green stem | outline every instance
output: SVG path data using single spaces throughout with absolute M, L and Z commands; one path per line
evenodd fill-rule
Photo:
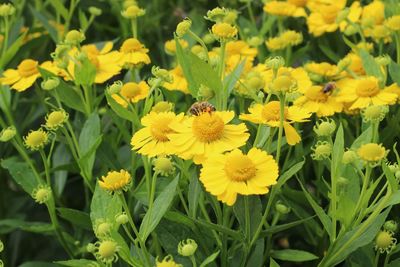
M 39 149 L 39 152 L 42 159 L 45 171 L 46 180 L 47 184 L 51 187 L 51 186 L 50 169 L 48 163 L 47 156 L 46 156 L 44 151 L 43 149 Z
M 8 18 L 6 15 L 4 18 L 4 38 L 2 44 L 2 58 L 3 58 L 7 50 L 8 41 L 9 31 L 9 25 Z M 2 65 L 1 67 L 3 67 Z
M 396 46 L 397 60 L 397 64 L 400 64 L 400 33 L 398 32 L 396 32 L 395 36 Z
M 201 199 L 199 202 L 199 204 L 201 212 L 208 223 L 212 223 L 211 219 L 210 218 L 206 209 L 203 200 L 205 199 Z M 219 247 L 223 246 L 222 245 L 222 242 L 219 236 L 215 230 L 211 230 L 214 237 Z
M 159 173 L 155 172 L 154 173 L 152 177 L 151 183 L 151 187 L 149 201 L 149 206 L 148 213 L 151 215 L 154 202 L 156 187 L 157 178 L 158 174 Z
M 218 67 L 218 75 L 221 79 L 223 82 L 225 66 L 226 46 L 226 42 L 225 41 L 221 41 L 220 52 L 220 61 Z M 223 91 L 225 90 L 223 89 L 219 92 L 221 96 L 220 98 L 221 102 L 219 106 L 219 107 L 221 110 L 225 110 L 226 108 L 228 96 L 227 92 Z
M 249 200 L 249 196 L 244 196 L 244 200 L 245 216 L 245 227 L 246 227 L 245 231 L 246 241 L 247 243 L 251 241 L 251 230 L 250 215 Z
M 358 216 L 356 221 L 356 225 L 360 222 L 361 222 L 363 216 L 361 214 L 362 209 L 365 204 L 368 204 L 368 200 L 364 199 L 365 197 L 366 192 L 370 182 L 370 178 L 372 170 L 372 168 L 368 165 L 367 164 L 366 170 L 363 181 L 363 183 L 359 198 L 356 205 L 354 212 L 354 217 Z M 361 212 L 360 213 L 360 214 L 357 213 Z
M 283 133 L 284 115 L 285 101 L 285 97 L 286 96 L 282 95 L 279 97 L 280 103 L 280 121 L 278 133 L 277 149 L 276 156 L 276 161 L 278 164 L 279 165 L 280 154 L 281 152 L 281 146 Z
M 335 167 L 337 163 L 332 160 L 331 161 L 331 189 L 331 208 L 332 228 L 332 240 L 333 242 L 336 238 L 337 228 L 337 214 L 336 216 L 337 210 L 337 178 L 336 169 Z M 331 136 L 328 141 L 333 148 L 333 142 Z
M 188 30 L 188 32 L 189 36 L 190 36 L 198 42 L 202 47 L 204 51 L 206 58 L 207 62 L 210 63 L 210 61 L 208 53 L 208 49 L 206 45 L 202 39 L 196 34 L 190 30 Z
M 250 18 L 252 23 L 253 23 L 254 27 L 257 28 L 257 26 L 253 11 L 251 5 L 251 1 L 247 1 L 247 8 L 249 15 Z
M 137 39 L 138 35 L 137 30 L 137 19 L 135 18 L 131 20 L 131 25 L 132 33 L 134 38 Z
M 374 261 L 374 265 L 372 266 L 378 267 L 379 259 L 380 254 L 379 251 L 376 251 L 376 253 Z
M 196 259 L 195 259 L 194 255 L 191 255 L 190 258 L 191 262 L 193 267 L 197 267 Z

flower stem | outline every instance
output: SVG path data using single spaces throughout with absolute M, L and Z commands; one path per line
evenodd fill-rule
M 46 181 L 46 182 L 51 188 L 51 181 L 49 167 L 47 157 L 44 152 L 43 149 L 39 149 L 39 152 L 42 159 L 45 171 Z
M 279 162 L 281 151 L 281 146 L 283 133 L 284 115 L 285 101 L 285 97 L 286 96 L 282 95 L 279 97 L 280 103 L 280 121 L 278 133 L 277 149 L 276 156 L 276 161 L 278 164 L 279 166 Z
M 193 267 L 197 267 L 197 265 L 194 255 L 191 255 L 190 258 L 191 262 Z
M 206 45 L 202 39 L 196 34 L 190 30 L 188 30 L 188 34 L 199 43 L 202 47 L 204 51 L 206 58 L 207 62 L 210 63 L 210 61 L 208 53 L 208 49 Z

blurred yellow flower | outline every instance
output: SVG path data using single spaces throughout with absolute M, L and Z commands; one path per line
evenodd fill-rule
M 239 147 L 244 145 L 249 137 L 245 124 L 243 123 L 236 125 L 232 124 L 228 124 L 234 117 L 234 111 L 216 111 L 214 112 L 205 112 L 195 116 L 185 117 L 184 121 L 178 122 L 176 121 L 169 126 L 175 131 L 175 133 L 168 135 L 174 148 L 174 153 L 184 159 L 193 159 L 195 163 L 202 163 L 211 153 L 222 153 Z
M 151 112 L 145 116 L 141 119 L 141 123 L 144 127 L 136 132 L 133 136 L 131 140 L 131 145 L 133 150 L 137 150 L 138 153 L 151 157 L 158 156 L 163 156 L 173 154 L 174 150 L 176 149 L 175 145 L 172 145 L 170 139 L 170 135 L 175 132 L 171 125 L 175 122 L 179 125 L 184 115 L 183 113 L 177 115 L 172 112 Z
M 165 42 L 164 48 L 166 53 L 170 55 L 175 55 L 176 51 L 176 43 L 174 39 L 173 39 Z M 187 41 L 182 39 L 178 39 L 179 42 L 182 47 L 183 48 L 187 48 L 189 45 Z
M 257 56 L 258 50 L 255 48 L 250 47 L 249 44 L 244 41 L 240 40 L 236 40 L 238 41 L 231 41 L 226 44 L 226 53 L 227 57 L 233 56 L 235 55 L 239 55 L 243 58 L 254 58 Z
M 400 29 L 400 15 L 396 15 L 387 19 L 385 22 L 386 27 L 393 31 L 399 31 Z
M 186 94 L 188 94 L 190 93 L 188 89 L 188 84 L 185 77 L 184 76 L 183 71 L 180 65 L 177 66 L 168 72 L 172 75 L 173 79 L 172 83 L 166 82 L 163 85 L 166 89 L 171 90 L 177 90 L 182 92 Z
M 120 49 L 120 51 L 123 55 L 122 60 L 123 64 L 127 64 L 130 67 L 139 67 L 143 65 L 144 64 L 150 64 L 150 59 L 148 55 L 149 50 L 135 38 L 130 38 L 126 40 L 125 40 L 122 45 Z
M 265 124 L 271 127 L 280 127 L 280 101 L 272 101 L 265 104 L 255 104 L 248 109 L 251 114 L 241 114 L 240 119 L 249 121 L 258 124 Z M 294 145 L 300 142 L 301 138 L 294 127 L 291 124 L 295 122 L 305 122 L 312 114 L 296 106 L 291 106 L 289 107 L 285 106 L 284 111 L 283 125 L 288 145 Z
M 310 62 L 303 66 L 308 73 L 317 75 L 326 80 L 333 80 L 339 78 L 342 74 L 339 69 L 336 65 L 325 62 L 318 63 L 314 62 Z
M 111 95 L 114 100 L 119 104 L 126 108 L 128 107 L 128 103 L 136 103 L 143 99 L 144 99 L 148 96 L 149 90 L 149 85 L 144 81 L 142 81 L 138 83 L 133 82 L 129 82 L 123 85 L 119 93 L 121 95 L 115 94 Z
M 183 265 L 179 264 L 176 263 L 171 255 L 167 255 L 162 261 L 159 261 L 157 257 L 156 262 L 156 267 L 183 267 Z
M 256 148 L 252 148 L 247 154 L 243 154 L 238 148 L 225 154 L 216 154 L 212 155 L 204 162 L 199 179 L 203 184 L 206 190 L 217 197 L 221 201 L 231 206 L 235 203 L 238 195 L 260 195 L 269 193 L 269 187 L 275 184 L 278 177 L 278 165 L 271 155 L 268 155 L 266 152 Z
M 385 157 L 387 152 L 385 148 L 380 144 L 373 143 L 369 143 L 361 146 L 357 151 L 358 156 L 363 160 L 370 163 L 377 162 L 381 160 Z
M 10 87 L 20 92 L 30 88 L 40 75 L 38 68 L 39 66 L 39 62 L 31 59 L 25 59 L 18 65 L 17 69 L 8 69 L 4 71 L 0 80 L 0 84 L 5 85 L 10 85 Z
M 287 48 L 285 47 L 295 46 L 299 44 L 303 41 L 303 37 L 301 33 L 295 31 L 289 30 L 288 30 L 276 37 L 270 38 L 266 41 L 266 44 L 269 50 L 272 51 L 281 50 Z
M 221 23 L 217 23 L 212 26 L 211 30 L 212 34 L 217 38 L 215 39 L 223 40 L 227 40 L 235 38 L 237 35 L 238 31 L 236 27 L 228 23 L 222 22 Z
M 263 8 L 264 12 L 265 12 L 272 15 L 282 16 L 299 17 L 306 17 L 306 13 L 304 7 L 307 1 L 305 0 L 288 0 L 288 2 L 280 1 L 270 1 L 266 2 Z
M 308 16 L 307 21 L 308 28 L 310 33 L 315 36 L 320 36 L 327 32 L 333 32 L 337 30 L 339 26 L 336 20 L 337 16 L 338 16 L 340 11 L 344 9 L 346 4 L 346 0 L 339 0 L 332 3 L 327 4 L 323 3 L 314 3 L 311 7 L 312 13 Z
M 108 172 L 106 176 L 102 176 L 99 180 L 98 182 L 100 187 L 108 191 L 113 192 L 117 191 L 118 190 L 127 190 L 127 189 L 130 185 L 132 180 L 131 176 L 128 171 L 124 170 L 120 170 L 119 172 L 117 171 L 112 171 Z

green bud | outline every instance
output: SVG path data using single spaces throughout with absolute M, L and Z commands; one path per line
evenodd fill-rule
M 213 9 L 208 11 L 206 16 L 205 19 L 215 22 L 222 22 L 226 15 L 227 15 L 228 11 L 224 8 L 217 7 Z
M 176 34 L 178 37 L 182 37 L 190 30 L 192 23 L 192 22 L 189 18 L 185 18 L 184 20 L 177 25 L 176 30 Z
M 398 229 L 398 224 L 397 222 L 393 220 L 389 220 L 384 223 L 383 228 L 388 231 L 396 233 Z
M 358 158 L 357 153 L 355 151 L 349 150 L 343 153 L 342 159 L 342 163 L 346 164 L 350 164 L 357 160 Z
M 115 219 L 117 224 L 121 225 L 124 224 L 128 223 L 129 221 L 129 219 L 126 213 L 120 213 L 122 214 L 118 214 Z
M 317 122 L 313 129 L 316 134 L 320 137 L 328 137 L 332 135 L 336 129 L 336 125 L 334 121 L 332 119 L 329 119 L 325 120 L 321 120 Z
M 0 251 L 1 253 L 4 249 L 4 245 L 2 241 L 0 239 Z
M 253 47 L 257 47 L 261 45 L 264 41 L 263 39 L 257 36 L 254 36 L 252 37 L 247 41 L 249 45 Z
M 58 87 L 60 83 L 60 82 L 59 78 L 55 77 L 51 77 L 45 80 L 41 83 L 41 88 L 44 90 L 48 90 L 46 91 L 52 90 Z
M 160 79 L 165 82 L 172 83 L 173 81 L 173 77 L 168 70 L 160 68 L 161 67 L 153 66 L 151 70 L 152 73 L 155 77 Z
M 122 81 L 115 81 L 113 84 L 108 86 L 107 90 L 110 95 L 117 94 L 120 92 L 123 85 Z
M 375 60 L 378 64 L 382 66 L 386 66 L 390 64 L 391 63 L 391 59 L 389 55 L 385 54 L 387 55 L 382 55 L 375 58 Z
M 77 30 L 72 30 L 68 32 L 65 37 L 65 44 L 72 45 L 77 45 L 81 43 L 81 42 L 85 40 L 85 35 L 81 32 Z
M 189 257 L 195 254 L 196 251 L 198 246 L 196 242 L 194 240 L 190 239 L 185 239 L 187 240 L 180 241 L 178 245 L 178 253 L 183 256 L 185 257 Z
M 100 16 L 102 14 L 102 10 L 96 7 L 92 6 L 88 8 L 88 10 L 91 15 L 96 16 Z
M 121 15 L 125 18 L 130 19 L 134 19 L 141 16 L 145 15 L 145 10 L 140 8 L 136 5 L 132 5 L 128 7 L 128 8 L 121 12 Z
M 284 215 L 290 213 L 291 209 L 282 203 L 278 201 L 275 205 L 275 209 L 278 210 L 276 211 Z
M 275 70 L 277 70 L 285 65 L 285 59 L 284 61 L 283 57 L 277 56 L 273 57 L 271 57 L 267 59 L 265 63 L 268 68 Z
M 15 12 L 15 8 L 12 4 L 8 3 L 4 4 L 1 4 L 0 7 L 0 15 L 1 17 L 5 17 L 13 15 Z
M 396 179 L 400 180 L 400 171 L 396 171 L 395 175 Z
M 91 243 L 88 243 L 86 246 L 86 248 L 87 252 L 92 253 L 94 253 L 96 251 L 96 247 L 95 244 Z
M 331 155 L 332 149 L 332 145 L 327 142 L 323 141 L 325 142 L 318 141 L 316 145 L 313 148 L 312 146 L 313 153 L 311 156 L 313 160 L 322 160 L 327 158 Z
M 11 140 L 16 134 L 16 130 L 15 127 L 11 126 L 10 127 L 3 129 L 0 133 L 0 142 L 7 142 Z
M 210 99 L 215 95 L 214 90 L 202 84 L 201 84 L 198 91 L 198 98 L 201 99 L 206 99 L 204 100 Z
M 36 187 L 32 193 L 32 196 L 37 203 L 42 204 L 46 203 L 50 198 L 51 198 L 52 194 L 51 188 L 47 185 L 39 185 L 37 188 Z

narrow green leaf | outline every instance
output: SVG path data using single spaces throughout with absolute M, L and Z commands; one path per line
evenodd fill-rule
M 306 251 L 289 249 L 286 249 L 282 250 L 272 251 L 271 256 L 276 259 L 293 262 L 298 262 L 311 261 L 319 258 L 318 257 L 318 256 Z
M 270 267 L 280 267 L 280 265 L 272 258 L 270 258 Z
M 58 167 L 63 166 L 70 163 L 71 155 L 67 150 L 66 146 L 62 143 L 60 143 L 55 149 L 52 157 L 52 161 L 53 165 L 51 166 L 55 169 L 58 169 Z M 59 196 L 61 195 L 64 189 L 66 183 L 68 172 L 65 170 L 56 170 L 58 171 L 54 171 L 53 188 L 56 194 Z
M 184 75 L 188 83 L 188 88 L 192 95 L 192 96 L 196 97 L 197 95 L 197 91 L 199 87 L 199 83 L 197 85 L 193 77 L 193 74 L 190 68 L 190 63 L 187 55 L 182 47 L 179 42 L 178 38 L 176 36 L 175 38 L 176 50 L 176 54 L 178 62 L 182 69 Z
M 225 91 L 230 95 L 238 80 L 239 80 L 242 73 L 243 72 L 246 61 L 247 60 L 242 60 L 242 61 L 238 63 L 234 70 L 227 76 L 225 78 L 223 82 L 223 86 L 224 90 Z
M 113 111 L 120 117 L 129 121 L 134 122 L 134 114 L 130 111 L 122 106 L 116 102 L 108 92 L 105 92 L 105 97 L 106 95 L 107 102 Z
M 54 263 L 56 263 L 63 266 L 75 267 L 79 267 L 96 266 L 97 264 L 97 262 L 95 261 L 84 259 L 72 259 L 74 260 L 61 261 L 57 261 Z
M 57 210 L 61 218 L 63 218 L 68 221 L 72 223 L 74 226 L 78 226 L 88 230 L 92 230 L 91 222 L 89 214 L 86 213 L 79 210 L 72 209 L 68 208 L 57 208 Z
M 375 60 L 366 50 L 362 49 L 360 49 L 359 52 L 359 54 L 362 60 L 362 63 L 367 75 L 374 76 L 380 80 L 383 80 L 383 74 L 379 65 Z
M 98 147 L 99 143 L 98 137 L 102 138 L 101 137 L 100 132 L 100 121 L 99 117 L 97 113 L 92 113 L 88 118 L 83 127 L 79 137 L 79 145 L 80 153 L 82 157 L 80 160 L 80 164 L 86 173 L 91 179 L 91 172 L 94 164 L 95 156 L 95 151 L 97 148 L 96 146 L 93 152 L 93 147 L 97 145 Z M 85 155 L 90 152 L 89 156 Z
M 47 18 L 37 11 L 36 11 L 34 7 L 30 6 L 29 5 L 30 10 L 35 18 L 40 21 L 49 34 L 53 41 L 56 43 L 58 42 L 58 35 L 57 31 L 54 27 L 50 25 Z
M 201 185 L 197 176 L 198 175 L 191 175 L 189 186 L 188 195 L 189 212 L 190 217 L 195 218 L 197 213 L 198 206 L 200 195 L 203 193 Z
M 163 191 L 156 199 L 154 202 L 153 209 L 147 212 L 144 217 L 140 227 L 139 233 L 141 240 L 145 241 L 150 234 L 155 228 L 169 208 L 174 198 L 176 191 L 176 189 L 179 179 L 178 175 Z
M 89 86 L 93 84 L 95 80 L 96 72 L 96 67 L 92 64 L 88 58 L 86 58 L 81 61 L 77 62 L 75 65 L 74 72 L 74 76 L 76 84 L 85 86 Z
M 246 212 L 245 205 L 245 197 L 247 197 L 250 219 L 250 237 L 252 237 L 256 230 L 262 218 L 262 207 L 260 199 L 258 196 L 239 196 L 233 208 L 234 213 L 239 222 L 241 226 L 242 231 L 247 228 L 246 227 L 246 221 L 245 217 Z
M 17 158 L 8 158 L 10 159 L 2 160 L 1 162 L 1 166 L 9 171 L 11 176 L 17 184 L 19 184 L 23 189 L 25 191 L 30 195 L 31 195 L 34 189 L 39 185 L 36 179 L 34 174 L 28 164 L 24 162 L 19 162 Z
M 306 161 L 301 161 L 303 162 L 299 162 L 294 165 L 279 177 L 278 182 L 275 186 L 274 184 L 275 190 L 276 191 L 278 191 L 283 185 L 287 183 L 287 181 L 293 177 L 303 166 L 305 162 Z
M 396 84 L 400 86 L 400 64 L 397 63 L 392 60 L 389 65 L 389 73 L 392 79 Z
M 359 135 L 356 139 L 351 146 L 351 149 L 357 149 L 363 144 L 371 142 L 372 136 L 372 127 L 370 126 Z
M 332 157 L 332 169 L 331 171 L 333 176 L 339 177 L 340 173 L 340 168 L 342 163 L 342 159 L 344 151 L 344 134 L 343 127 L 344 126 L 340 125 L 337 131 L 335 139 L 333 146 Z
M 12 43 L 10 47 L 8 47 L 5 54 L 0 60 L 0 69 L 2 69 L 12 60 L 24 43 L 26 36 L 27 33 L 24 33 L 20 35 L 16 41 Z
M 303 223 L 310 220 L 316 216 L 312 216 L 307 218 L 284 224 L 271 226 L 269 227 L 265 230 L 261 232 L 260 237 L 264 237 L 270 235 L 286 230 L 302 224 Z
M 6 234 L 14 231 L 17 229 L 24 231 L 36 233 L 51 233 L 55 230 L 52 224 L 40 222 L 33 222 L 25 221 L 18 219 L 3 219 L 5 220 L 0 220 L 0 234 Z
M 211 263 L 213 263 L 216 259 L 220 252 L 221 251 L 217 251 L 215 252 L 206 258 L 200 265 L 200 267 L 204 267 Z
M 59 0 L 53 0 L 49 2 L 54 8 L 57 12 L 59 12 L 62 17 L 66 20 L 68 17 L 68 11 L 65 7 L 63 2 Z

